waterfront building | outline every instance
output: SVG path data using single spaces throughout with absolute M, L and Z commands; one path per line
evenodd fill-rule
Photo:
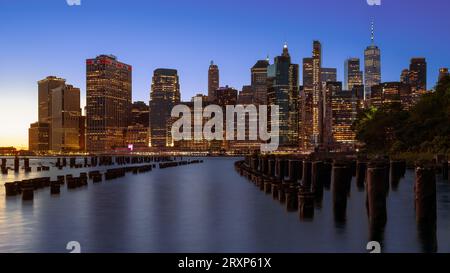
M 171 135 L 171 109 L 180 102 L 180 85 L 177 70 L 173 69 L 167 69 L 159 68 L 154 71 L 151 88 L 149 114 L 150 112 L 150 139 L 151 147 L 156 148 L 164 148 L 173 146 Z
M 86 102 L 87 128 L 86 132 L 87 150 L 90 152 L 106 152 L 125 146 L 125 133 L 129 123 L 129 119 L 132 95 L 132 66 L 118 61 L 117 57 L 110 55 L 100 55 L 95 58 L 86 60 Z
M 37 122 L 31 124 L 29 130 L 28 129 L 29 138 L 29 142 L 28 146 L 30 151 L 39 152 L 48 152 L 49 150 L 49 138 L 50 132 L 49 127 L 49 123 Z

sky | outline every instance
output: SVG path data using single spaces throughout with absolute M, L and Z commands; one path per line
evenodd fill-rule
M 382 81 L 398 81 L 402 69 L 407 68 L 412 57 L 422 56 L 428 59 L 428 88 L 433 88 L 436 82 L 439 68 L 450 66 L 450 56 L 448 49 L 450 42 L 450 20 L 447 20 L 450 0 L 381 0 L 381 6 L 369 6 L 366 0 L 128 0 L 81 0 L 80 6 L 69 6 L 65 0 L 0 0 L 0 146 L 27 147 L 29 124 L 37 121 L 37 81 L 53 74 L 66 79 L 68 83 L 81 88 L 81 102 L 85 106 L 85 60 L 101 54 L 113 54 L 121 61 L 133 66 L 133 100 L 148 101 L 153 70 L 157 68 L 177 68 L 180 78 L 182 100 L 188 100 L 197 93 L 207 93 L 207 71 L 211 59 L 220 67 L 220 86 L 228 85 L 239 89 L 250 82 L 250 69 L 258 59 L 272 58 L 281 53 L 283 45 L 287 41 L 293 62 L 301 64 L 302 59 L 311 55 L 313 39 L 321 41 L 323 49 L 323 67 L 338 67 L 338 80 L 343 80 L 345 58 L 358 56 L 362 60 L 365 47 L 370 44 L 370 21 L 375 20 L 375 43 L 381 48 L 382 60 Z

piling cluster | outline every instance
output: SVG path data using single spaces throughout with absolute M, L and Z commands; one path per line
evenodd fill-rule
M 1 158 L 0 161 L 0 170 L 2 175 L 7 175 L 10 170 L 16 173 L 17 173 L 21 170 L 20 162 L 23 161 L 23 165 L 22 168 L 26 174 L 32 172 L 32 169 L 30 165 L 30 158 L 23 158 L 15 157 L 13 160 L 13 167 L 8 167 L 7 164 L 7 159 L 5 158 Z M 43 165 L 36 167 L 36 171 L 40 172 L 43 171 L 47 171 L 51 170 L 49 166 L 41 166 Z
M 177 161 L 167 162 L 163 162 L 159 163 L 159 168 L 162 169 L 173 167 L 181 166 L 185 165 L 194 164 L 203 163 L 203 160 L 194 160 L 186 161 L 188 160 L 185 160 L 181 161 Z
M 108 181 L 123 177 L 128 173 L 139 174 L 148 172 L 155 168 L 158 162 L 161 169 L 165 168 L 191 164 L 202 163 L 204 160 L 186 160 L 176 161 L 176 158 L 162 156 L 158 157 L 142 156 L 98 156 L 94 156 L 90 158 L 86 157 L 82 160 L 83 164 L 79 164 L 75 157 L 64 158 L 56 158 L 55 167 L 59 169 L 66 167 L 75 168 L 105 166 L 118 165 L 118 167 L 107 169 L 104 173 L 99 170 L 94 170 L 87 172 L 81 172 L 77 178 L 71 174 L 63 175 L 59 175 L 55 181 L 51 181 L 51 177 L 44 177 L 4 183 L 6 196 L 14 196 L 22 194 L 22 200 L 33 200 L 34 196 L 34 191 L 40 189 L 50 187 L 50 194 L 55 195 L 60 194 L 60 190 L 61 186 L 66 185 L 69 190 L 88 186 L 89 179 L 94 183 L 101 183 L 103 179 Z M 29 163 L 29 158 L 24 158 L 24 165 L 25 171 L 30 170 Z M 15 169 L 19 170 L 19 164 L 20 160 L 17 156 L 14 160 Z M 0 160 L 2 170 L 6 167 L 6 159 Z M 37 170 L 40 171 L 49 170 L 49 167 L 39 166 Z
M 405 176 L 407 165 L 404 161 L 381 158 L 369 159 L 365 157 L 332 158 L 322 157 L 313 154 L 308 156 L 289 156 L 259 155 L 247 156 L 245 160 L 236 162 L 235 167 L 238 172 L 252 182 L 264 192 L 271 195 L 286 207 L 287 211 L 297 211 L 301 220 L 313 219 L 315 209 L 321 209 L 324 190 L 331 189 L 334 216 L 336 222 L 342 222 L 346 220 L 347 201 L 351 194 L 352 181 L 355 181 L 356 187 L 359 191 L 366 191 L 366 207 L 370 230 L 370 236 L 372 240 L 380 239 L 388 218 L 386 202 L 390 190 L 397 191 L 400 180 Z M 417 163 L 415 167 L 416 176 L 415 181 L 415 203 L 417 223 L 421 226 L 433 226 L 436 222 L 436 168 Z M 438 162 L 444 179 L 448 179 L 448 160 Z

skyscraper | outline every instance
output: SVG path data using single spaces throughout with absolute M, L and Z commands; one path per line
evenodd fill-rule
M 410 67 L 409 69 L 410 73 L 409 75 L 409 79 L 412 89 L 413 92 L 422 91 L 426 91 L 427 89 L 427 64 L 425 58 L 412 58 L 410 63 Z
M 117 147 L 123 147 L 125 144 L 125 135 L 126 129 L 129 123 L 129 116 L 131 104 L 132 92 L 132 68 L 131 66 L 118 61 L 116 57 L 111 55 L 100 55 L 95 58 L 86 60 L 86 89 L 87 93 L 86 102 L 87 126 L 87 151 L 94 152 L 109 151 Z
M 320 41 L 314 41 L 313 44 L 312 58 L 303 58 L 303 92 L 301 98 L 301 107 L 302 113 L 301 112 L 300 132 L 301 130 L 300 139 L 300 147 L 304 149 L 310 149 L 316 147 L 322 143 L 323 143 L 323 104 L 322 83 L 323 85 L 322 75 L 324 75 L 322 67 L 322 47 Z M 333 74 L 331 78 L 335 78 Z
M 410 71 L 409 69 L 405 69 L 403 70 L 402 71 L 402 72 L 400 76 L 400 82 L 404 84 L 410 84 Z
M 36 152 L 48 152 L 50 148 L 49 147 L 49 123 L 44 123 L 36 122 L 31 124 L 29 130 L 28 129 L 29 135 L 29 145 L 28 149 L 31 151 Z
M 150 114 L 150 138 L 151 146 L 157 148 L 171 147 L 173 144 L 171 136 L 171 120 L 170 115 L 173 107 L 180 102 L 180 85 L 177 70 L 173 69 L 164 69 L 160 68 L 155 70 L 153 74 L 150 97 L 151 97 L 149 110 Z
M 443 78 L 448 76 L 450 75 L 449 73 L 449 69 L 447 68 L 440 68 L 439 71 L 438 82 L 440 82 Z
M 268 67 L 267 81 L 268 87 L 268 105 L 279 105 L 279 139 L 280 147 L 295 147 L 298 143 L 298 64 L 291 64 L 291 57 L 290 57 L 287 44 L 284 44 L 282 55 L 274 58 L 274 63 Z
M 365 99 L 370 98 L 371 90 L 372 86 L 380 84 L 381 80 L 381 52 L 379 48 L 375 45 L 374 40 L 374 25 L 372 21 L 371 34 L 371 45 L 366 48 L 364 53 L 365 61 L 365 73 L 364 77 L 365 93 Z
M 126 140 L 127 147 L 131 144 L 133 145 L 133 149 L 138 148 L 136 147 L 143 148 L 147 148 L 149 145 L 149 107 L 146 103 L 141 101 L 137 101 L 132 104 L 130 122 L 130 124 L 127 129 Z
M 267 60 L 258 60 L 256 64 L 252 67 L 251 72 L 251 84 L 254 94 L 254 101 L 256 104 L 265 105 L 267 104 L 267 70 L 269 65 L 269 61 Z
M 246 85 L 244 86 L 243 86 L 241 91 L 239 92 L 238 97 L 237 104 L 247 105 L 249 104 L 253 104 L 255 99 L 254 93 L 254 89 L 250 85 Z
M 216 66 L 212 60 L 208 71 L 208 98 L 210 102 L 216 101 L 215 100 L 215 96 L 214 98 L 215 92 L 219 87 L 220 85 L 219 76 L 219 69 L 217 65 Z
M 300 100 L 301 105 L 300 106 L 301 111 L 300 116 L 299 128 L 300 132 L 299 140 L 301 149 L 308 149 L 311 147 L 313 131 L 313 58 L 303 58 L 303 89 L 301 93 Z
M 80 89 L 67 84 L 65 79 L 59 78 L 54 76 L 50 76 L 38 82 L 38 109 L 39 121 L 32 124 L 29 129 L 29 149 L 33 151 L 38 151 L 42 152 L 47 151 L 59 152 L 80 151 L 80 121 L 81 117 L 80 100 Z
M 313 129 L 312 131 L 313 133 L 312 137 L 314 145 L 317 146 L 323 142 L 322 135 L 323 126 L 322 122 L 323 118 L 322 97 L 322 61 L 322 44 L 318 41 L 314 41 L 313 44 Z
M 379 84 L 373 87 L 373 94 L 370 100 L 371 106 L 376 107 L 380 107 L 386 105 L 391 105 L 396 104 L 400 105 L 405 109 L 409 109 L 414 102 L 414 99 L 412 95 L 412 89 L 409 84 L 405 84 L 401 82 L 387 82 Z
M 52 109 L 50 126 L 51 140 L 50 149 L 55 152 L 61 152 L 80 151 L 80 119 L 81 115 L 80 100 L 80 89 L 76 88 L 71 85 L 65 85 L 60 87 L 59 87 L 51 92 L 51 101 Z
M 51 92 L 56 89 L 65 85 L 65 79 L 60 78 L 53 76 L 49 76 L 44 79 L 39 81 L 38 82 L 38 114 L 39 120 L 38 118 L 39 123 L 49 123 L 50 121 L 52 108 L 51 103 Z
M 332 82 L 336 82 L 337 80 L 337 69 L 335 68 L 322 68 L 321 71 L 321 79 L 323 83 Z
M 337 146 L 338 150 L 354 150 L 356 142 L 356 136 L 354 130 L 352 130 L 352 124 L 356 121 L 359 108 L 359 104 L 358 99 L 353 92 L 343 91 L 335 91 L 332 97 L 332 130 L 333 140 Z
M 215 96 L 217 105 L 224 107 L 228 105 L 236 105 L 237 103 L 238 95 L 238 91 L 235 89 L 227 85 L 227 86 L 219 88 L 215 91 Z
M 344 70 L 344 90 L 352 90 L 354 86 L 359 85 L 363 85 L 363 73 L 360 69 L 360 59 L 358 58 L 350 58 L 345 61 Z

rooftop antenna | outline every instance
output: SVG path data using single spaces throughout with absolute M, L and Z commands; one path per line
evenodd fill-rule
M 373 46 L 374 42 L 374 37 L 375 39 L 374 33 L 374 29 L 375 31 L 374 26 L 374 21 L 372 18 L 371 25 L 371 42 Z

